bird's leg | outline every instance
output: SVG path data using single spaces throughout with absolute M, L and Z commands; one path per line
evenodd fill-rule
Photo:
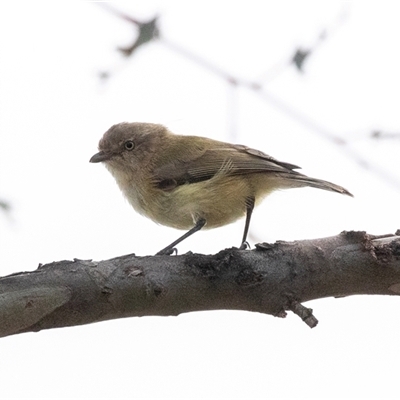
M 255 203 L 255 201 L 254 196 L 250 198 L 246 199 L 246 218 L 244 232 L 240 248 L 238 249 L 243 250 L 244 250 L 248 247 L 248 243 L 246 241 L 250 223 L 251 218 Z
M 157 255 L 170 255 L 175 251 L 174 247 L 185 239 L 201 229 L 206 223 L 206 220 L 203 218 L 199 218 L 196 222 L 194 227 L 192 228 L 187 232 L 172 243 L 160 251 L 155 254 Z

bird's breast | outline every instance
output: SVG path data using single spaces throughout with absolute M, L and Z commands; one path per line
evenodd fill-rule
M 115 179 L 128 201 L 137 212 L 160 224 L 178 229 L 191 229 L 199 218 L 206 219 L 205 229 L 218 227 L 231 223 L 244 216 L 246 211 L 246 201 L 251 198 L 258 200 L 269 192 L 269 188 L 265 187 L 262 193 L 257 191 L 251 179 L 241 176 L 230 176 L 219 174 L 208 180 L 180 185 L 172 189 L 164 189 L 156 186 L 149 180 L 128 179 L 133 175 L 114 174 Z

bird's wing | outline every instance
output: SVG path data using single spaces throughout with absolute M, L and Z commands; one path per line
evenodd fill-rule
M 219 144 L 207 149 L 192 151 L 189 147 L 181 157 L 160 165 L 154 169 L 154 174 L 157 186 L 163 189 L 169 190 L 180 185 L 194 183 L 210 179 L 223 169 L 224 167 L 227 175 L 244 175 L 254 173 L 284 173 L 289 174 L 302 175 L 292 169 L 300 168 L 295 165 L 279 161 L 260 151 L 240 145 L 233 145 L 220 142 L 215 142 Z

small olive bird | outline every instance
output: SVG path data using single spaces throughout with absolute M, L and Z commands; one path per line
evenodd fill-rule
M 124 122 L 112 126 L 104 135 L 98 145 L 99 152 L 90 159 L 91 163 L 103 162 L 114 177 L 123 193 L 136 211 L 160 224 L 188 231 L 156 255 L 172 254 L 175 246 L 189 236 L 203 228 L 216 228 L 233 222 L 246 215 L 245 227 L 240 249 L 247 249 L 246 240 L 253 208 L 266 196 L 277 189 L 304 187 L 308 186 L 352 196 L 350 192 L 338 185 L 325 181 L 309 177 L 293 170 L 299 168 L 295 165 L 279 161 L 260 151 L 241 145 L 232 144 L 197 136 L 175 135 L 162 125 L 150 123 L 130 123 Z

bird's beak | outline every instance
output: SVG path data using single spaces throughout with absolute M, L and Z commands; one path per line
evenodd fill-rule
M 106 153 L 103 151 L 101 151 L 92 156 L 89 162 L 94 163 L 96 163 L 106 161 L 110 159 L 111 158 L 111 154 L 110 153 Z

